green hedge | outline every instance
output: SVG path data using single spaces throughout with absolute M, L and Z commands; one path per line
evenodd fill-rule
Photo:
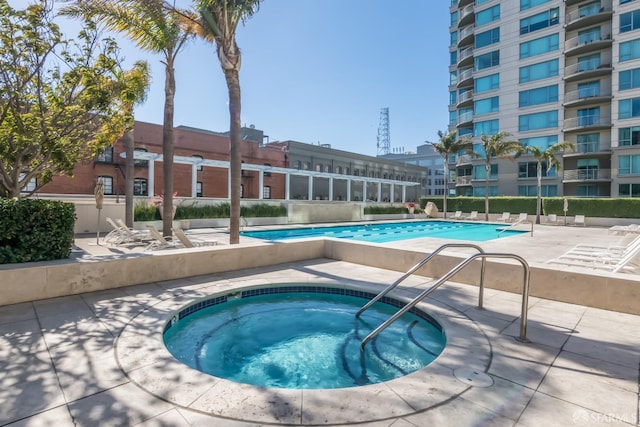
M 13 263 L 18 263 L 64 259 L 68 258 L 71 252 L 74 234 L 74 224 L 76 219 L 75 208 L 72 203 L 33 199 L 0 199 L 0 264 Z
M 403 206 L 402 207 L 398 206 L 379 206 L 373 205 L 375 206 L 366 206 L 364 209 L 364 215 L 373 215 L 396 214 L 406 214 L 409 212 L 407 208 Z M 417 204 L 414 210 L 414 213 L 420 213 L 422 209 L 420 209 Z
M 577 214 L 589 217 L 622 218 L 640 218 L 640 198 L 571 198 L 567 197 L 568 207 L 567 215 L 572 216 Z M 489 198 L 489 207 L 490 213 L 498 214 L 503 212 L 536 214 L 536 197 L 514 197 L 500 196 Z M 447 206 L 449 212 L 460 211 L 466 212 L 477 211 L 484 214 L 485 202 L 484 197 L 448 197 Z M 563 215 L 564 197 L 542 197 L 542 215 L 552 214 Z M 421 197 L 419 206 L 424 207 L 428 201 L 435 203 L 439 210 L 443 211 L 443 197 Z
M 176 211 L 175 220 L 186 219 L 230 218 L 230 203 L 222 203 L 213 205 L 178 205 Z M 241 206 L 241 216 L 246 217 L 283 217 L 287 215 L 287 208 L 283 205 L 273 205 L 265 203 L 261 203 L 248 206 Z M 158 207 L 147 204 L 138 204 L 134 210 L 134 221 L 153 221 L 161 219 Z

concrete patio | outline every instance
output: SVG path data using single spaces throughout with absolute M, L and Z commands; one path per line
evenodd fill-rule
M 426 368 L 423 376 L 413 378 L 410 387 L 384 383 L 371 388 L 371 395 L 350 403 L 347 393 L 343 404 L 335 405 L 311 398 L 306 392 L 285 402 L 282 391 L 244 387 L 242 394 L 210 395 L 217 380 L 187 368 L 167 369 L 174 365 L 155 356 L 153 345 L 162 340 L 155 331 L 168 320 L 171 310 L 195 299 L 218 292 L 239 288 L 291 282 L 357 286 L 368 289 L 380 289 L 400 276 L 398 271 L 342 260 L 318 258 L 298 262 L 149 283 L 4 306 L 0 306 L 0 349 L 2 369 L 0 376 L 0 425 L 23 426 L 251 426 L 266 425 L 477 426 L 481 425 L 548 426 L 639 425 L 640 316 L 533 297 L 529 298 L 528 344 L 517 341 L 520 322 L 521 295 L 486 288 L 484 310 L 477 309 L 478 287 L 451 281 L 435 292 L 427 307 L 446 324 L 454 324 L 456 338 L 475 343 L 464 348 L 453 346 L 450 351 L 472 359 L 479 347 L 487 354 L 480 369 L 491 377 L 492 385 L 485 387 L 468 386 L 453 375 L 459 363 L 445 356 L 440 364 Z M 538 266 L 580 241 L 613 242 L 621 237 L 609 235 L 605 229 L 537 226 L 533 237 L 527 235 L 485 242 L 482 246 L 486 251 L 516 253 Z M 95 236 L 75 239 L 88 263 L 120 255 L 108 247 L 94 246 Z M 415 239 L 382 246 L 428 252 L 443 243 L 435 239 Z M 428 278 L 414 275 L 395 294 L 410 298 L 428 285 Z M 149 349 L 148 357 L 130 358 L 135 349 Z M 382 406 L 375 397 L 384 393 L 394 397 Z M 627 280 L 640 282 L 640 276 L 626 274 Z M 244 238 L 241 246 L 259 244 Z M 435 398 L 433 406 L 424 402 Z

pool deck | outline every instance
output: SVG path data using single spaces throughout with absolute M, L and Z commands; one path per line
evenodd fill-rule
M 449 327 L 474 346 L 450 346 L 440 363 L 405 381 L 361 388 L 364 395 L 352 400 L 348 391 L 332 391 L 333 399 L 308 391 L 295 395 L 277 390 L 246 387 L 215 390 L 225 383 L 175 364 L 158 347 L 158 329 L 176 308 L 199 297 L 239 288 L 288 282 L 350 285 L 373 289 L 395 281 L 402 273 L 342 261 L 319 259 L 302 262 L 153 283 L 0 307 L 0 426 L 257 426 L 261 425 L 474 426 L 639 426 L 640 316 L 530 297 L 529 303 L 528 343 L 518 342 L 521 295 L 489 289 L 485 291 L 484 310 L 477 309 L 478 287 L 449 282 L 435 292 L 429 308 Z M 485 251 L 517 253 L 531 263 L 545 263 L 580 242 L 610 244 L 624 239 L 599 228 L 535 226 L 535 233 L 480 243 Z M 93 262 L 103 256 L 117 256 L 122 249 L 95 245 L 95 236 L 77 237 L 76 243 Z M 428 252 L 446 242 L 434 239 L 415 239 L 383 245 Z M 458 379 L 466 359 L 469 367 L 489 375 L 491 384 L 470 385 Z M 426 277 L 412 276 L 397 293 L 410 298 L 428 285 Z M 225 243 L 226 234 L 220 230 L 203 231 Z M 255 241 L 243 238 L 241 244 Z

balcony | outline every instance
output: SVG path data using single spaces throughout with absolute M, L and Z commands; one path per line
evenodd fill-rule
M 612 0 L 601 0 L 599 8 L 597 5 L 589 7 L 580 7 L 567 13 L 565 17 L 565 30 L 570 31 L 584 27 L 589 26 L 605 21 L 610 20 L 613 13 Z
M 460 108 L 472 103 L 473 101 L 473 92 L 472 90 L 468 90 L 459 95 L 457 105 L 456 103 L 456 108 Z
M 470 186 L 472 181 L 472 176 L 458 176 L 456 179 L 456 186 Z
M 458 7 L 464 7 L 470 4 L 473 4 L 475 0 L 458 0 Z
M 609 157 L 611 154 L 611 141 L 601 141 L 597 142 L 593 142 L 581 143 L 576 144 L 576 151 L 563 151 L 563 158 L 572 158 L 591 157 L 589 158 L 598 157 Z
M 604 35 L 589 37 L 581 36 L 577 36 L 566 41 L 564 45 L 564 52 L 565 56 L 576 55 L 597 51 L 597 50 L 611 47 L 612 43 L 611 28 L 605 29 L 603 28 Z
M 470 47 L 459 51 L 459 56 L 457 64 L 457 67 L 460 68 L 468 66 L 472 64 L 473 64 L 473 48 Z
M 458 34 L 459 38 L 457 46 L 459 48 L 461 48 L 469 44 L 473 44 L 474 40 L 474 25 L 470 25 L 460 30 Z
M 463 127 L 468 127 L 473 121 L 473 113 L 474 112 L 470 111 L 459 115 L 459 119 L 457 125 L 458 128 Z
M 475 13 L 474 12 L 474 5 L 472 4 L 470 5 L 465 7 L 459 11 L 459 14 L 458 27 L 463 27 L 468 25 L 474 22 Z
M 597 61 L 593 61 L 579 62 L 565 67 L 564 74 L 565 75 L 564 80 L 567 82 L 585 79 L 591 79 L 606 75 L 611 75 L 612 69 L 611 54 L 603 52 Z
M 611 88 L 606 86 L 602 87 L 589 87 L 580 89 L 566 93 L 564 99 L 564 107 L 577 107 L 585 105 L 595 104 L 610 101 L 612 98 Z
M 569 132 L 588 130 L 604 129 L 612 127 L 611 117 L 609 116 L 589 115 L 585 116 L 564 119 L 563 132 Z
M 473 84 L 473 71 L 472 67 L 467 69 L 459 71 L 457 87 L 459 88 L 463 87 L 472 86 Z
M 563 183 L 572 182 L 606 182 L 611 181 L 611 169 L 597 169 L 582 169 L 564 170 L 563 175 Z
M 459 166 L 471 164 L 472 160 L 472 156 L 468 155 L 458 155 L 456 159 L 456 166 L 459 167 Z

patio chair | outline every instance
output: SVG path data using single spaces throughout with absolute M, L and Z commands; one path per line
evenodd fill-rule
M 638 258 L 640 254 L 640 244 L 636 244 L 632 249 L 622 254 L 610 253 L 606 254 L 602 253 L 596 254 L 583 258 L 556 258 L 547 262 L 569 266 L 576 266 L 611 272 L 622 272 L 627 271 L 632 272 L 636 270 L 638 266 Z
M 574 220 L 570 225 L 577 226 L 585 226 L 585 216 L 583 215 L 575 215 Z
M 133 229 L 128 227 L 121 218 L 115 220 L 116 224 L 120 227 L 121 232 L 125 235 L 128 241 L 133 242 L 142 242 L 151 240 L 150 234 L 148 231 L 140 230 Z
M 188 248 L 196 247 L 217 245 L 218 241 L 214 239 L 205 239 L 197 237 L 190 236 L 190 237 L 186 235 L 182 229 L 174 228 L 172 230 L 174 234 L 183 245 Z
M 497 218 L 497 222 L 498 221 L 508 222 L 509 221 L 511 216 L 510 213 L 511 212 L 503 212 L 501 216 Z
M 515 219 L 514 223 L 521 223 L 527 220 L 528 218 L 528 214 L 526 213 L 520 213 L 518 217 Z
M 103 239 L 104 242 L 115 245 L 136 244 L 142 243 L 144 239 L 140 231 L 136 230 L 132 230 L 127 227 L 121 219 L 116 219 L 115 221 L 109 217 L 105 217 L 105 221 L 113 228 Z M 146 235 L 148 240 L 148 233 L 142 233 Z
M 638 224 L 629 224 L 629 225 L 622 226 L 624 225 L 619 225 L 613 226 L 608 229 L 608 233 L 611 234 L 621 234 L 640 233 L 640 225 Z
M 151 250 L 162 249 L 183 247 L 182 243 L 178 241 L 168 240 L 172 238 L 172 236 L 164 236 L 152 225 L 147 225 L 147 227 L 153 240 L 145 247 L 144 251 Z
M 455 219 L 463 219 L 462 212 L 463 211 L 457 210 L 459 211 L 455 211 L 454 215 L 450 218 Z
M 556 214 L 548 214 L 545 219 L 545 220 L 544 224 L 551 225 L 558 225 L 559 223 Z
M 471 211 L 470 215 L 464 218 L 464 219 L 469 220 L 478 220 L 478 211 Z

